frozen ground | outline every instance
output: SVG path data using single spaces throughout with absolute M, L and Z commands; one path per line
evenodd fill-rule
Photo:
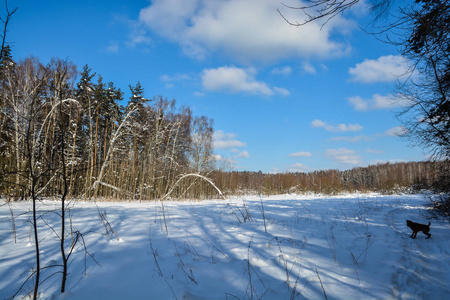
M 66 293 L 59 294 L 60 266 L 43 269 L 42 280 L 54 274 L 40 285 L 40 299 L 294 299 L 450 299 L 450 223 L 431 220 L 431 240 L 420 232 L 415 240 L 411 239 L 405 220 L 428 223 L 424 197 L 418 195 L 386 196 L 362 194 L 333 197 L 285 195 L 260 199 L 253 196 L 201 202 L 164 202 L 164 214 L 160 203 L 97 203 L 77 202 L 71 206 L 72 228 L 84 233 L 84 241 L 91 256 L 86 254 L 80 243 L 71 257 Z M 15 244 L 10 208 L 4 202 L 0 202 L 0 299 L 11 297 L 22 284 L 34 265 L 34 247 L 29 224 L 31 202 L 15 203 L 11 207 L 14 217 L 17 240 Z M 51 211 L 60 205 L 55 201 L 45 201 L 38 206 L 42 217 L 39 221 L 42 249 L 41 256 L 44 267 L 61 263 L 58 241 L 51 228 L 60 231 L 57 215 Z M 118 236 L 119 240 L 110 231 L 111 241 L 99 216 L 100 211 Z M 15 297 L 19 299 L 31 289 L 30 283 Z

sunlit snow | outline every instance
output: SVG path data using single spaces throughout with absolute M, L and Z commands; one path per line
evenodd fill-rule
M 51 267 L 42 271 L 42 280 L 54 274 L 40 285 L 40 299 L 294 299 L 326 299 L 351 299 L 448 299 L 450 291 L 450 255 L 449 222 L 431 219 L 431 240 L 420 232 L 415 240 L 410 238 L 411 231 L 406 225 L 407 219 L 422 223 L 428 223 L 425 197 L 418 195 L 385 196 L 374 194 L 354 194 L 342 196 L 317 196 L 287 195 L 258 198 L 253 196 L 197 202 L 161 202 L 131 203 L 97 202 L 78 202 L 72 203 L 70 212 L 73 229 L 84 233 L 84 240 L 90 255 L 86 255 L 81 243 L 70 258 L 69 274 L 65 295 L 59 293 L 61 267 Z M 12 203 L 11 210 L 4 201 L 0 201 L 0 299 L 9 298 L 18 290 L 35 264 L 33 239 L 30 222 L 31 202 Z M 51 227 L 59 232 L 58 215 L 50 211 L 60 208 L 58 201 L 44 201 L 38 205 L 43 218 L 39 220 L 42 266 L 59 265 L 61 260 L 58 240 Z M 109 231 L 109 238 L 99 216 L 99 211 L 106 218 L 114 232 Z M 18 295 L 19 299 L 32 289 L 31 281 Z M 11 211 L 12 211 L 18 239 L 15 244 Z M 67 237 L 70 243 L 70 231 Z

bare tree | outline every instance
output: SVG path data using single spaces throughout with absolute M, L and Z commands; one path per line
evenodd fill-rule
M 450 158 L 450 24 L 450 5 L 448 1 L 438 0 L 418 0 L 422 5 L 418 7 L 414 6 L 403 11 L 403 23 L 408 24 L 411 28 L 400 44 L 400 53 L 404 56 L 415 62 L 415 69 L 418 74 L 417 78 L 412 78 L 410 82 L 400 87 L 403 94 L 410 104 L 400 116 L 408 130 L 407 134 L 411 140 L 429 150 L 435 158 Z
M 322 22 L 322 26 L 323 26 L 336 16 L 341 15 L 350 10 L 358 4 L 363 2 L 370 6 L 370 10 L 374 15 L 374 20 L 382 19 L 384 16 L 388 15 L 391 9 L 396 5 L 401 5 L 400 1 L 392 0 L 369 0 L 368 2 L 359 0 L 305 0 L 301 2 L 306 4 L 299 6 L 290 6 L 282 3 L 283 7 L 292 10 L 301 10 L 304 14 L 304 18 L 300 20 L 289 20 L 279 8 L 277 11 L 288 24 L 298 27 L 303 26 L 309 23 L 318 21 Z M 414 0 L 405 1 L 413 4 Z
M 192 142 L 190 151 L 191 155 L 191 164 L 193 172 L 202 173 L 206 173 L 213 170 L 211 157 L 212 153 L 213 121 L 203 116 L 201 117 L 195 117 L 193 120 L 191 138 Z
M 101 167 L 100 172 L 97 179 L 92 186 L 94 199 L 95 198 L 97 197 L 98 190 L 100 185 L 103 184 L 102 180 L 108 166 L 111 161 L 112 155 L 114 151 L 116 144 L 117 141 L 121 136 L 126 128 L 130 126 L 129 120 L 128 120 L 133 113 L 138 109 L 134 107 L 130 109 L 130 110 L 122 121 L 119 126 L 115 131 L 110 142 L 110 145 L 104 162 Z
M 313 22 L 319 20 L 324 20 L 324 25 L 331 19 L 338 15 L 343 13 L 351 8 L 361 0 L 307 0 L 305 5 L 296 7 L 287 5 L 283 3 L 282 5 L 286 8 L 296 10 L 300 10 L 304 12 L 305 16 L 304 20 L 289 20 L 278 8 L 278 12 L 283 18 L 286 22 L 293 26 L 302 26 L 308 23 Z
M 20 187 L 23 195 L 31 197 L 33 205 L 33 211 L 32 222 L 35 246 L 36 268 L 34 271 L 35 279 L 33 298 L 36 299 L 40 282 L 40 270 L 41 272 L 38 227 L 38 217 L 37 205 L 39 198 L 38 188 L 39 182 L 49 171 L 43 163 L 35 158 L 42 157 L 43 151 L 42 145 L 39 141 L 39 135 L 43 133 L 38 131 L 42 117 L 44 104 L 41 98 L 47 77 L 46 69 L 35 59 L 30 58 L 19 64 L 16 75 L 10 81 L 11 99 L 11 103 L 15 113 L 12 117 L 15 124 L 15 131 L 16 142 L 14 146 L 16 149 L 16 159 L 22 159 L 24 163 L 19 161 L 13 171 L 17 176 L 16 185 Z
M 405 1 L 383 0 L 371 0 L 369 3 L 374 14 L 374 34 L 381 39 L 395 46 L 400 54 L 411 62 L 410 75 L 407 80 L 398 84 L 398 91 L 401 96 L 401 100 L 407 103 L 406 109 L 399 114 L 399 118 L 404 124 L 406 128 L 404 135 L 408 137 L 413 144 L 421 146 L 429 151 L 434 159 L 450 159 L 450 24 L 450 5 L 448 0 L 414 0 Z M 284 6 L 290 9 L 297 9 L 304 12 L 305 19 L 298 21 L 288 20 L 279 9 L 281 16 L 290 24 L 294 26 L 301 26 L 311 22 L 322 20 L 324 25 L 332 18 L 350 9 L 360 2 L 359 0 L 307 0 L 305 6 L 297 7 Z
M 62 264 L 63 269 L 62 272 L 61 293 L 65 293 L 65 288 L 68 272 L 68 261 L 79 238 L 79 233 L 76 233 L 76 237 L 72 241 L 67 251 L 65 244 L 67 232 L 66 231 L 66 213 L 67 209 L 66 204 L 69 188 L 69 175 L 66 165 L 68 154 L 68 138 L 70 131 L 71 123 L 70 114 L 72 105 L 78 110 L 79 104 L 77 100 L 73 99 L 74 85 L 74 80 L 77 73 L 75 65 L 69 62 L 57 59 L 53 59 L 47 67 L 49 78 L 47 84 L 47 97 L 51 99 L 49 103 L 53 104 L 52 108 L 49 113 L 49 117 L 55 120 L 54 130 L 55 152 L 54 158 L 55 175 L 61 196 L 61 208 L 60 212 L 61 222 L 61 231 L 59 235 Z

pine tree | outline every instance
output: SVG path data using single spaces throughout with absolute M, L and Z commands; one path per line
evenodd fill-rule
M 85 65 L 81 74 L 81 78 L 77 85 L 77 90 L 75 94 L 82 108 L 79 123 L 82 129 L 80 133 L 80 138 L 78 141 L 80 149 L 82 149 L 82 161 L 84 164 L 84 168 L 86 171 L 85 181 L 83 185 L 85 196 L 89 198 L 91 194 L 92 181 L 94 169 L 94 128 L 93 121 L 94 123 L 93 109 L 95 102 L 94 93 L 94 85 L 92 80 L 96 73 L 91 74 L 91 69 L 86 65 Z
M 12 114 L 11 108 L 8 104 L 7 100 L 11 91 L 8 87 L 8 81 L 14 78 L 16 64 L 12 58 L 11 49 L 8 44 L 3 50 L 0 62 L 0 174 L 7 174 L 11 171 L 9 167 L 13 163 L 12 158 L 13 149 L 11 148 L 13 129 L 13 125 L 11 121 L 8 117 Z M 3 187 L 2 181 L 7 181 L 10 179 L 6 178 L 0 178 L 0 196 L 3 189 L 6 189 L 5 194 L 9 197 L 8 189 L 11 187 Z

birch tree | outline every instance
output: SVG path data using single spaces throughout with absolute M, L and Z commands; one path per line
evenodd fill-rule
M 34 237 L 36 264 L 34 272 L 35 280 L 33 298 L 36 299 L 40 282 L 40 253 L 38 227 L 37 223 L 39 217 L 37 209 L 37 203 L 39 198 L 38 191 L 39 183 L 43 176 L 52 170 L 47 169 L 48 164 L 43 163 L 39 158 L 42 157 L 44 148 L 39 138 L 42 133 L 39 129 L 44 113 L 45 102 L 43 100 L 43 96 L 47 75 L 46 69 L 35 58 L 28 58 L 18 64 L 14 76 L 10 76 L 7 85 L 8 88 L 7 97 L 13 113 L 10 117 L 13 124 L 14 136 L 13 147 L 15 148 L 16 164 L 13 171 L 16 175 L 16 179 L 15 186 L 19 188 L 23 197 L 30 196 L 33 204 L 32 215 L 32 224 Z
M 213 124 L 212 120 L 203 116 L 201 117 L 195 117 L 193 120 L 191 138 L 192 141 L 190 150 L 191 158 L 191 162 L 192 170 L 197 173 L 206 173 L 213 170 L 212 159 L 211 160 L 212 150 Z
M 69 137 L 75 138 L 70 129 L 74 123 L 71 113 L 79 109 L 79 104 L 77 100 L 73 99 L 74 95 L 74 84 L 76 73 L 76 66 L 69 62 L 56 59 L 53 59 L 47 67 L 49 78 L 47 84 L 47 97 L 52 100 L 46 102 L 53 106 L 49 113 L 51 118 L 55 121 L 54 128 L 54 160 L 55 175 L 60 195 L 61 205 L 60 213 L 61 221 L 61 230 L 58 236 L 60 243 L 60 250 L 62 262 L 62 268 L 61 293 L 64 293 L 68 274 L 68 261 L 77 242 L 80 234 L 77 231 L 75 239 L 70 241 L 70 245 L 66 248 L 66 236 L 69 234 L 66 229 L 66 215 L 67 211 L 66 202 L 69 191 L 69 171 L 74 169 L 67 169 L 67 163 L 70 157 L 74 157 L 74 148 L 70 154 L 69 143 Z

